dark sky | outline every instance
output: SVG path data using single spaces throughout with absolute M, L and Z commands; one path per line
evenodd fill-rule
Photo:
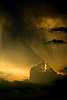
M 44 53 L 44 48 L 42 42 L 42 39 L 47 39 L 43 36 L 45 35 L 40 33 L 44 33 L 44 29 L 45 17 L 47 17 L 46 21 L 47 21 L 50 27 L 51 27 L 50 24 L 52 24 L 48 22 L 52 22 L 53 22 L 51 18 L 51 20 L 47 20 L 51 17 L 54 18 L 58 17 L 59 18 L 58 21 L 60 21 L 60 26 L 67 25 L 66 16 L 67 18 L 67 2 L 64 0 L 53 0 L 55 1 L 49 0 L 40 0 L 42 1 L 36 0 L 4 0 L 0 1 L 0 56 L 0 65 L 2 61 L 2 63 L 4 63 L 8 62 L 15 65 L 15 67 L 17 67 L 21 69 L 26 68 L 26 65 L 29 68 L 33 65 L 44 59 L 46 57 L 44 57 L 47 53 L 47 52 L 45 52 Z M 48 55 L 50 59 L 54 54 L 55 53 L 57 54 L 55 55 L 59 55 L 56 53 L 58 51 L 58 50 L 55 51 L 53 49 L 53 52 L 51 47 L 51 51 L 49 48 L 45 48 L 48 52 Z M 60 49 L 59 48 L 59 52 L 67 50 L 67 49 Z M 64 21 L 64 24 L 60 19 L 61 17 Z M 64 57 L 62 53 L 60 53 L 60 55 Z M 58 37 L 63 37 L 63 35 L 62 35 Z M 54 19 L 54 23 L 55 25 L 55 21 Z M 53 38 L 52 34 L 51 37 L 52 38 Z M 63 38 L 66 39 L 67 39 L 67 38 Z M 47 26 L 46 24 L 46 28 Z M 58 25 L 58 22 L 57 23 Z M 50 60 L 49 61 L 50 63 Z
M 13 19 L 15 26 L 17 30 L 18 31 L 22 31 L 20 30 L 24 29 L 24 18 L 25 8 L 27 13 L 27 7 L 29 11 L 29 9 L 32 9 L 33 12 L 36 17 L 39 16 L 44 16 L 45 15 L 50 16 L 54 15 L 55 17 L 58 13 L 59 16 L 60 14 L 65 15 L 67 12 L 67 5 L 66 7 L 67 3 L 66 0 L 53 0 L 55 1 L 51 0 L 39 0 L 41 1 L 35 0 L 21 0 L 23 1 L 19 0 L 15 1 L 17 0 L 2 0 L 0 4 L 0 8 L 1 16 L 3 14 L 7 16 L 8 15 L 13 17 Z M 19 36 L 17 34 L 19 33 L 16 32 L 15 34 L 15 32 L 11 35 L 13 35 L 13 37 Z M 22 19 L 23 20 L 21 24 L 21 15 L 21 13 L 23 18 Z
M 61 42 L 63 38 L 66 40 L 67 40 L 67 36 L 65 35 L 65 31 L 63 34 L 63 32 L 59 30 L 60 32 L 61 33 L 55 32 L 56 33 L 51 32 L 51 33 L 46 32 L 47 34 L 45 35 L 45 30 L 48 30 L 48 28 L 52 28 L 54 25 L 54 28 L 60 27 L 59 29 L 61 29 L 61 27 L 66 27 L 67 27 L 67 8 L 66 4 L 67 4 L 65 0 L 59 1 L 61 0 L 57 1 L 59 0 L 54 1 L 56 0 L 53 1 L 51 0 L 50 1 L 46 0 L 47 1 L 43 0 L 45 1 L 32 1 L 24 2 L 24 6 L 21 6 L 22 10 L 23 8 L 24 14 L 23 14 L 21 9 L 21 20 L 23 16 L 23 24 L 22 22 L 23 27 L 23 29 L 22 27 L 23 32 L 22 34 L 25 41 L 30 47 L 31 44 L 31 47 L 35 53 L 36 54 L 42 58 L 40 59 L 44 58 L 43 59 L 47 58 L 48 62 L 52 64 L 51 65 L 53 64 L 53 66 L 56 66 L 58 62 L 59 66 L 66 66 L 66 64 L 64 65 L 60 63 L 63 62 L 64 64 L 65 62 L 64 60 L 67 58 L 65 57 L 65 59 L 60 60 L 60 56 L 62 58 L 64 58 L 64 55 L 67 55 L 65 54 L 64 53 L 67 49 L 66 49 L 67 48 L 62 46 L 61 45 L 59 50 L 58 47 L 59 49 L 58 45 L 57 45 L 57 49 L 56 47 L 52 45 L 52 48 L 51 46 L 47 47 L 45 47 L 46 49 L 46 53 L 44 47 L 42 45 L 42 41 L 47 40 L 45 41 L 50 41 L 50 43 L 53 43 L 53 41 L 54 40 L 56 39 L 60 39 Z M 59 41 L 57 41 L 54 43 L 58 44 Z M 48 37 L 47 38 L 45 37 L 48 33 Z M 57 51 L 58 53 L 59 51 L 59 57 L 58 55 Z M 50 39 L 54 39 L 52 41 L 51 41 L 52 40 Z M 62 49 L 60 48 L 64 48 L 64 49 Z M 64 37 L 63 35 L 64 33 Z M 41 51 L 41 55 L 40 53 Z M 62 52 L 63 51 L 63 54 Z M 57 58 L 59 59 L 56 59 Z

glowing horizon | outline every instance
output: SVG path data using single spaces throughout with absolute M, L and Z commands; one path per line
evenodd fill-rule
M 2 73 L 2 75 L 0 75 L 0 77 L 1 78 L 11 81 L 16 80 L 22 80 L 29 79 L 29 68 L 27 67 L 23 68 L 21 67 L 17 67 L 16 65 L 9 62 L 2 61 L 1 63 L 0 61 L 0 74 Z

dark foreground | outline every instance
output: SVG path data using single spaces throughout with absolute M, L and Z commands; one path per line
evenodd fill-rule
M 53 100 L 51 99 L 55 100 L 56 99 L 57 100 L 62 98 L 62 97 L 66 98 L 63 100 L 67 100 L 67 77 L 61 77 L 63 78 L 59 78 L 50 84 L 49 85 L 41 84 L 36 84 L 30 83 L 26 81 L 27 82 L 23 81 L 18 81 L 10 82 L 2 80 L 0 82 L 0 100 L 9 100 L 16 99 L 21 100 L 22 99 L 23 100 L 28 99 L 26 100 L 31 99 L 35 99 L 33 100 L 38 99 L 44 100 L 48 99 Z

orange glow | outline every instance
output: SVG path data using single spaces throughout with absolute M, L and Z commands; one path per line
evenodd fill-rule
M 62 19 L 58 18 L 51 18 L 47 17 L 43 17 L 39 19 L 36 24 L 36 27 L 40 29 L 40 28 L 47 29 L 48 29 L 61 26 L 62 27 L 66 25 L 64 24 Z
M 1 63 L 0 61 L 0 72 L 1 72 L 5 74 L 7 75 L 2 75 L 4 74 L 0 75 L 2 79 L 3 78 L 11 81 L 14 80 L 20 80 L 29 79 L 29 69 L 30 68 L 26 67 L 25 68 L 21 66 L 20 68 L 18 65 L 18 67 L 14 64 L 9 63 L 11 62 L 6 62 L 2 61 Z

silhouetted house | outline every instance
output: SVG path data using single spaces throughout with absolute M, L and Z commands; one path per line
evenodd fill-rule
M 30 73 L 30 81 L 34 83 L 48 83 L 52 81 L 56 78 L 58 77 L 57 73 L 53 71 L 53 69 L 49 66 L 48 66 L 43 62 L 39 64 L 38 64 L 35 66 L 31 68 Z

